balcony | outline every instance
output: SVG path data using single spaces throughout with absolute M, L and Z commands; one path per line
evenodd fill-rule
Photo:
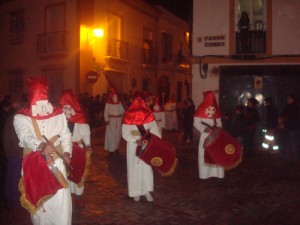
M 262 54 L 266 53 L 266 31 L 264 30 L 250 30 L 245 34 L 243 34 L 239 32 L 236 32 L 236 54 Z
M 113 72 L 125 73 L 127 70 L 126 66 L 127 66 L 128 61 L 129 57 L 129 44 L 126 42 L 112 38 L 108 38 L 107 41 L 107 52 L 105 56 L 104 57 L 108 67 L 107 69 L 112 71 Z
M 59 56 L 63 57 L 66 56 L 67 52 L 67 43 L 66 45 L 67 37 L 67 32 L 65 31 L 59 31 L 61 32 L 57 32 L 38 34 L 37 37 L 37 53 L 41 55 L 41 57 L 46 57 Z

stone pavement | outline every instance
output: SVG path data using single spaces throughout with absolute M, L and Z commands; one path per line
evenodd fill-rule
M 94 152 L 92 156 L 92 164 L 90 174 L 85 187 L 84 197 L 86 205 L 84 209 L 73 208 L 73 225 L 80 225 L 172 225 L 295 225 L 300 224 L 300 168 L 299 164 L 293 164 L 283 161 L 279 154 L 259 151 L 256 157 L 244 159 L 238 167 L 225 173 L 225 179 L 212 178 L 201 181 L 198 177 L 197 151 L 198 139 L 188 145 L 181 143 L 180 138 L 180 132 L 164 132 L 163 137 L 175 145 L 179 162 L 175 173 L 168 177 L 162 177 L 158 172 L 154 170 L 154 185 L 153 202 L 148 202 L 143 197 L 140 202 L 136 202 L 127 196 L 126 159 L 126 142 L 122 140 L 119 152 L 111 157 L 103 150 L 104 134 L 104 126 L 93 130 L 92 141 Z M 31 224 L 28 213 L 21 208 L 12 213 L 8 213 L 1 204 L 0 224 L 19 225 Z

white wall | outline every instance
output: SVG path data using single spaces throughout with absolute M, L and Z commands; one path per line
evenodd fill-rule
M 272 16 L 273 20 L 272 25 L 273 29 L 272 33 L 272 37 L 273 55 L 286 54 L 300 54 L 300 0 L 273 0 L 273 7 Z
M 213 74 L 210 72 L 213 65 L 209 65 L 207 78 L 203 79 L 200 77 L 199 66 L 198 64 L 193 64 L 192 67 L 192 98 L 194 102 L 196 107 L 202 102 L 203 98 L 203 92 L 208 91 L 216 91 L 216 98 L 218 102 L 219 96 L 218 98 L 219 84 L 219 74 Z
M 198 56 L 215 54 L 213 55 L 224 54 L 229 54 L 229 0 L 194 0 L 193 15 L 193 55 Z M 205 40 L 205 37 L 220 37 L 220 36 L 224 37 L 224 40 L 210 40 L 212 41 Z M 204 46 L 215 43 L 219 43 L 225 46 L 212 47 Z

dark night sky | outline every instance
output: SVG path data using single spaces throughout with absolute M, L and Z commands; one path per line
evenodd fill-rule
M 187 21 L 191 21 L 192 17 L 192 10 L 193 0 L 143 0 L 149 4 L 153 5 L 158 4 L 178 16 Z

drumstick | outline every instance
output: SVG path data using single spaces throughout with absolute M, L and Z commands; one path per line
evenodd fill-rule
M 52 147 L 54 151 L 63 161 L 69 174 L 72 175 L 71 170 L 73 170 L 73 169 L 70 165 L 65 159 L 63 155 L 58 151 L 46 137 L 45 135 L 42 135 L 43 139 L 47 142 L 46 143 Z
M 216 127 L 217 126 L 212 126 L 207 123 L 202 121 L 201 123 L 205 126 L 211 129 L 215 129 Z

